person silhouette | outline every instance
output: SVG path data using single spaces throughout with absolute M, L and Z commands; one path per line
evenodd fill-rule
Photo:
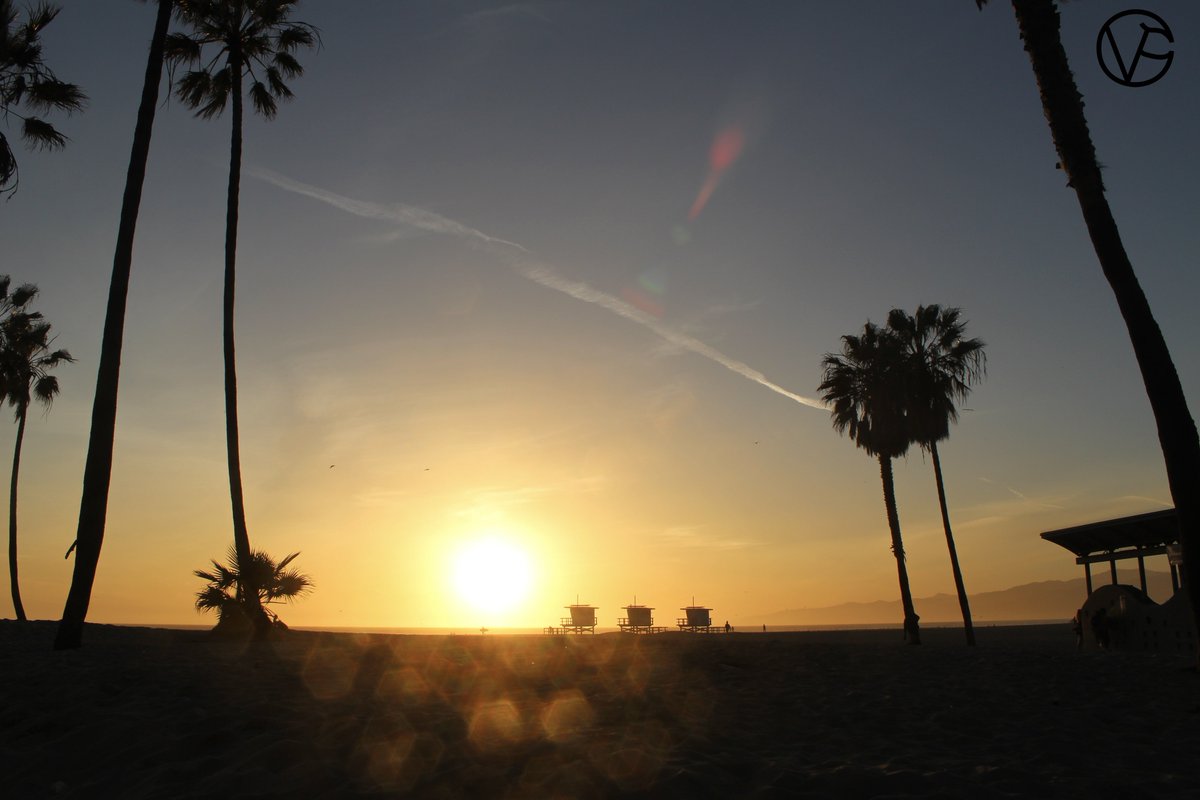
M 1110 622 L 1106 608 L 1100 608 L 1093 616 L 1091 620 L 1091 626 L 1094 637 L 1098 645 L 1101 649 L 1108 650 L 1110 643 Z
M 724 626 L 724 629 L 726 633 L 730 633 L 731 631 L 731 626 L 727 619 Z

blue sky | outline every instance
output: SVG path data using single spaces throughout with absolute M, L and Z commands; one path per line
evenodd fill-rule
M 533 625 L 579 593 L 611 611 L 637 594 L 665 608 L 696 597 L 743 619 L 780 609 L 896 595 L 876 464 L 831 430 L 827 412 L 805 406 L 681 344 L 686 336 L 797 396 L 815 395 L 821 355 L 894 306 L 959 305 L 988 347 L 988 372 L 942 452 L 968 588 L 977 591 L 1078 574 L 1067 553 L 1037 539 L 1039 531 L 1169 504 L 1153 423 L 1122 323 L 1055 155 L 1008 4 L 926 3 L 533 2 L 509 4 L 307 0 L 298 11 L 324 38 L 275 122 L 247 122 L 239 248 L 238 347 L 247 500 L 254 542 L 277 554 L 299 550 L 319 590 L 287 615 L 301 624 L 458 624 L 479 618 L 443 591 L 445 553 L 481 534 L 516 540 L 541 567 L 525 606 L 499 621 Z M 190 571 L 224 552 L 230 529 L 224 468 L 219 321 L 228 120 L 199 121 L 173 100 L 159 109 L 135 253 L 109 529 L 92 614 L 108 621 L 192 621 Z M 72 141 L 61 154 L 20 153 L 22 186 L 0 211 L 8 274 L 41 286 L 40 307 L 79 362 L 60 371 L 63 393 L 50 415 L 31 420 L 22 479 L 22 584 L 35 616 L 56 616 L 65 595 L 95 369 L 119 203 L 154 7 L 73 1 L 45 33 L 48 63 L 91 95 L 87 112 L 59 122 Z M 1175 31 L 1176 61 L 1160 83 L 1136 90 L 1112 84 L 1095 63 L 1096 32 L 1124 4 L 1092 1 L 1063 7 L 1064 35 L 1123 237 L 1191 398 L 1200 392 L 1195 141 L 1200 11 L 1188 2 L 1154 5 Z M 929 466 L 916 451 L 896 468 L 901 517 L 917 596 L 952 590 Z M 699 214 L 689 221 L 716 136 L 736 127 L 744 144 Z M 621 314 L 596 297 L 627 298 L 636 289 L 662 312 Z M 538 268 L 585 299 L 530 279 Z

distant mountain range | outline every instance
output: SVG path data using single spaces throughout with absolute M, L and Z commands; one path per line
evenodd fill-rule
M 972 619 L 977 622 L 999 621 L 1070 620 L 1086 597 L 1085 580 L 1081 577 L 1075 580 L 1034 582 L 1003 590 L 969 595 Z M 900 599 L 892 601 L 881 601 L 779 611 L 743 623 L 805 626 L 885 624 L 899 624 L 902 617 Z M 962 621 L 957 595 L 941 593 L 928 597 L 914 599 L 914 605 L 923 623 Z M 1169 573 L 1147 570 L 1148 595 L 1157 602 L 1164 602 L 1172 593 Z M 1110 578 L 1106 564 L 1093 566 L 1093 587 L 1109 582 Z M 1119 583 L 1139 586 L 1137 570 L 1118 570 Z

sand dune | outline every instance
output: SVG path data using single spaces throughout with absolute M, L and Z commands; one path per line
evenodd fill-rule
M 201 632 L 89 626 L 83 651 L 52 653 L 53 624 L 0 622 L 0 753 L 5 797 L 150 798 L 203 797 L 693 797 L 1185 797 L 1200 783 L 1200 677 L 1177 657 L 1076 652 L 1069 626 L 978 629 L 979 648 L 967 650 L 957 630 L 928 630 L 922 647 L 903 646 L 896 631 L 579 637 L 507 636 L 393 636 L 293 632 L 282 642 L 253 646 L 214 642 Z

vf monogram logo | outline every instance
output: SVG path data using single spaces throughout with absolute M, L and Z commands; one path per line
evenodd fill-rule
M 1097 38 L 1097 58 L 1103 72 L 1112 80 L 1125 86 L 1140 87 L 1154 83 L 1163 77 L 1173 63 L 1174 51 L 1152 52 L 1146 49 L 1148 41 L 1153 37 L 1162 37 L 1170 44 L 1174 43 L 1172 32 L 1166 22 L 1156 14 L 1143 10 L 1131 9 L 1119 13 L 1110 18 L 1102 27 Z M 1149 59 L 1157 65 L 1147 66 L 1145 59 Z

